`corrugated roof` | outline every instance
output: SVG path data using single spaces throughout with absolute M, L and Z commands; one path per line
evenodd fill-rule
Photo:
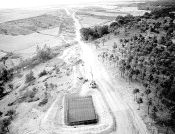
M 96 120 L 97 118 L 94 107 L 92 99 L 92 97 L 90 96 L 86 97 L 73 97 L 67 98 L 67 101 L 68 105 L 67 103 L 68 108 L 67 115 L 67 119 L 68 123 L 81 122 L 85 121 Z

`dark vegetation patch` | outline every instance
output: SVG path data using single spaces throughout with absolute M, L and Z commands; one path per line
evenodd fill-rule
M 48 72 L 46 70 L 42 70 L 44 71 L 40 72 L 39 77 L 41 77 L 47 75 Z
M 14 110 L 10 110 L 6 113 L 5 117 L 0 119 L 0 134 L 5 134 L 9 133 L 9 126 L 14 119 L 16 115 L 16 111 Z
M 173 0 L 158 0 L 154 1 L 150 1 L 143 3 L 139 3 L 137 4 L 138 8 L 138 9 L 143 10 L 156 10 L 163 9 L 174 8 L 175 6 L 175 1 Z
M 4 113 L 0 111 L 0 118 L 3 114 Z
M 45 97 L 38 105 L 39 106 L 43 106 L 48 102 L 48 98 Z
M 45 95 L 41 102 L 39 102 L 38 106 L 43 106 L 48 103 L 48 96 L 46 92 Z
M 83 28 L 80 30 L 82 39 L 86 41 L 90 40 L 89 41 L 97 39 L 103 37 L 103 36 L 113 32 L 118 32 L 118 29 L 127 25 L 131 27 L 132 27 L 134 23 L 140 20 L 140 18 L 139 17 L 135 17 L 131 15 L 128 15 L 124 17 L 123 16 L 119 16 L 115 19 L 114 23 L 113 21 L 110 25 L 98 26 L 97 26 L 90 28 Z
M 104 34 L 108 34 L 109 32 L 107 24 L 106 26 L 97 26 L 93 28 L 83 28 L 80 30 L 83 40 L 93 40 L 99 38 L 101 38 Z
M 35 79 L 34 75 L 32 71 L 30 71 L 25 77 L 25 83 L 28 83 L 34 81 Z
M 5 89 L 5 84 L 13 78 L 13 69 L 9 69 L 11 70 L 5 68 L 1 68 L 0 71 L 0 99 L 2 99 L 2 97 L 3 97 L 9 93 L 9 91 L 8 93 Z M 12 85 L 10 83 L 10 89 Z

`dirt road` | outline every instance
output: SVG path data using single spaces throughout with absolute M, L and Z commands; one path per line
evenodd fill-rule
M 148 134 L 148 132 L 146 126 L 136 112 L 127 104 L 125 102 L 120 95 L 117 90 L 118 89 L 120 88 L 120 84 L 116 81 L 111 80 L 111 79 L 104 67 L 98 60 L 96 53 L 93 49 L 92 49 L 90 44 L 87 44 L 82 41 L 81 42 L 81 37 L 80 33 L 81 25 L 79 22 L 78 17 L 73 12 L 72 17 L 75 21 L 76 31 L 76 39 L 78 42 L 81 48 L 81 56 L 85 64 L 85 77 L 89 79 L 93 79 L 92 78 L 96 81 L 99 86 L 99 88 L 107 101 L 109 106 L 115 117 L 116 121 L 116 130 L 115 134 Z M 65 11 L 70 14 L 68 10 Z

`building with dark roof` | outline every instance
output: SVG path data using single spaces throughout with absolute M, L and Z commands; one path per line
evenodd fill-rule
M 69 125 L 82 125 L 93 124 L 98 122 L 98 117 L 95 111 L 95 109 L 93 103 L 92 96 L 83 97 L 79 97 L 75 96 L 77 97 L 73 96 L 75 97 L 66 97 L 66 113 L 65 111 L 66 117 L 66 123 Z

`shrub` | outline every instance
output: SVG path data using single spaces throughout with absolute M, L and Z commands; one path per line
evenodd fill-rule
M 37 45 L 37 58 L 41 61 L 43 62 L 48 60 L 52 58 L 53 56 L 53 55 L 50 48 L 49 47 L 48 48 L 46 44 L 44 47 L 45 48 L 40 49 Z
M 82 28 L 80 31 L 81 35 L 83 40 L 93 40 L 101 37 L 104 36 L 104 35 L 109 33 L 109 29 L 107 25 L 103 25 L 105 26 L 96 26 L 93 28 Z
M 32 90 L 27 90 L 23 95 L 18 101 L 19 103 L 27 100 L 27 102 L 30 102 L 37 101 L 40 99 L 35 97 L 35 96 L 38 90 L 37 88 L 33 88 Z
M 117 47 L 117 43 L 115 42 L 114 41 L 113 49 L 116 49 Z
M 5 88 L 2 86 L 0 86 L 0 98 L 4 96 L 5 94 L 4 95 Z
M 16 113 L 16 111 L 12 109 L 8 111 L 7 112 L 5 115 L 6 116 L 10 116 L 11 117 L 15 115 Z
M 46 96 L 38 105 L 38 106 L 42 106 L 46 104 L 48 102 L 48 98 Z
M 38 90 L 38 89 L 34 87 L 32 90 L 32 91 L 36 93 Z
M 32 90 L 27 90 L 23 95 L 22 99 L 23 98 L 34 98 L 36 93 L 36 91 Z M 35 88 L 34 87 L 34 89 L 35 89 Z
M 35 79 L 34 75 L 32 71 L 30 71 L 30 73 L 26 75 L 26 78 L 25 83 L 28 83 L 34 80 L 35 80 Z
M 27 101 L 29 102 L 34 102 L 39 100 L 39 98 L 37 97 L 33 98 L 32 98 Z
M 8 116 L 9 121 L 11 122 L 11 120 L 13 120 L 16 115 L 16 110 L 10 109 L 12 110 L 7 111 L 6 115 L 4 116 Z
M 11 90 L 13 90 L 13 84 L 10 84 L 8 85 Z
M 56 74 L 60 73 L 60 69 L 58 68 L 56 68 Z
M 46 104 L 48 101 L 48 93 L 46 92 L 43 94 L 45 95 L 43 99 L 38 105 L 38 106 L 42 106 Z
M 4 68 L 1 68 L 0 71 L 0 82 L 1 80 L 3 84 L 4 83 L 8 81 L 13 78 L 13 69 L 8 70 Z
M 8 104 L 8 106 L 10 106 L 17 102 L 20 103 L 27 100 L 29 102 L 35 101 L 40 99 L 35 98 L 35 96 L 38 90 L 35 88 L 31 89 L 33 90 L 28 90 L 24 93 L 23 94 L 19 99 L 14 102 Z
M 0 134 L 7 134 L 9 131 L 8 127 L 11 123 L 11 119 L 12 120 L 9 116 L 8 118 L 6 118 L 2 120 L 0 120 Z
M 41 76 L 47 75 L 47 71 L 46 70 L 42 70 L 44 71 L 40 72 L 39 77 L 43 77 Z
M 0 111 L 0 118 L 3 114 L 4 113 Z
M 12 102 L 7 105 L 10 106 L 14 105 L 14 102 Z
M 50 83 L 50 88 L 53 90 L 55 86 L 53 83 Z
M 31 91 L 29 95 L 30 98 L 34 98 L 35 94 L 35 92 Z

